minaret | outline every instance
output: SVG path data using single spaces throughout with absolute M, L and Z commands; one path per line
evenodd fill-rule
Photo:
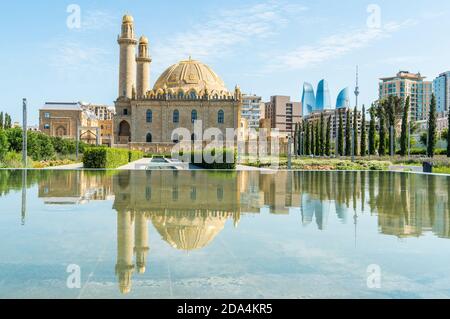
M 133 86 L 135 86 L 136 77 L 135 74 L 136 69 L 135 62 L 135 49 L 137 42 L 134 36 L 134 21 L 132 17 L 128 15 L 124 15 L 122 23 L 122 30 L 121 34 L 118 38 L 118 42 L 120 46 L 120 67 L 119 74 L 119 97 L 123 97 L 132 98 L 132 94 Z
M 149 250 L 148 239 L 148 221 L 145 213 L 137 213 L 135 223 L 135 242 L 136 264 L 137 273 L 141 274 L 145 273 L 146 267 L 146 263 L 147 255 Z
M 138 54 L 136 58 L 137 68 L 137 86 L 136 84 L 137 92 L 137 97 L 140 98 L 144 97 L 146 93 L 150 87 L 150 66 L 152 61 L 149 55 L 148 44 L 148 39 L 144 36 L 142 36 L 139 41 Z
M 358 100 L 360 92 L 359 87 L 359 69 L 357 65 L 356 68 L 356 85 L 354 93 L 356 98 L 356 108 L 358 108 L 358 104 L 359 102 Z
M 134 269 L 133 258 L 133 216 L 131 212 L 118 211 L 117 216 L 117 263 L 115 269 L 119 284 L 120 292 L 127 295 L 131 290 L 132 280 L 131 276 Z

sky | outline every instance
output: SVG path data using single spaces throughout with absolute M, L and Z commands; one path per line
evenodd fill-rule
M 154 0 L 54 1 L 49 0 L 33 1 L 0 1 L 2 15 L 0 34 L 2 42 L 0 53 L 0 85 L 1 89 L 0 110 L 10 113 L 15 121 L 21 121 L 22 98 L 28 98 L 29 124 L 38 124 L 38 109 L 47 101 L 80 101 L 113 105 L 118 93 L 118 72 L 119 50 L 117 41 L 123 13 L 134 15 L 136 36 L 145 35 L 149 38 L 152 59 L 151 78 L 152 85 L 166 68 L 190 56 L 207 64 L 223 79 L 231 91 L 238 84 L 244 93 L 261 95 L 266 102 L 272 95 L 290 95 L 294 101 L 301 101 L 303 82 L 310 82 L 315 88 L 322 77 L 328 81 L 333 106 L 340 90 L 346 87 L 354 89 L 356 64 L 360 71 L 360 103 L 368 105 L 378 97 L 378 78 L 395 75 L 399 70 L 420 72 L 431 80 L 443 72 L 450 70 L 448 31 L 450 27 L 450 2 L 446 0 L 420 1 L 415 0 L 377 1 L 348 1 L 240 0 L 183 0 L 161 1 Z

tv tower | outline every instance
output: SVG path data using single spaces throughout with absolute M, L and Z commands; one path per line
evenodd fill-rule
M 357 64 L 356 69 L 356 85 L 354 93 L 356 98 L 356 108 L 358 108 L 358 100 L 360 92 L 359 87 L 359 69 Z

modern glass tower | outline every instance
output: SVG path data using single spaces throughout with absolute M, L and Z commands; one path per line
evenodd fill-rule
M 309 83 L 305 82 L 303 87 L 302 106 L 302 115 L 303 117 L 307 116 L 313 112 L 316 108 L 316 100 L 314 91 L 313 86 Z
M 317 90 L 316 105 L 316 110 L 319 111 L 327 109 L 331 109 L 331 102 L 329 89 L 328 84 L 328 82 L 323 79 L 319 82 Z
M 337 98 L 336 105 L 336 109 L 347 108 L 351 107 L 350 106 L 350 91 L 348 87 L 347 87 L 340 92 Z
M 437 110 L 438 113 L 444 113 L 449 110 L 450 102 L 450 71 L 440 74 L 433 82 L 433 92 L 436 96 Z

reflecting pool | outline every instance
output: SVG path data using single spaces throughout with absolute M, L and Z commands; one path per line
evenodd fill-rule
M 274 174 L 261 172 L 153 171 L 35 171 L 1 170 L 0 178 L 0 298 L 450 298 L 450 177 L 380 172 L 279 172 Z

